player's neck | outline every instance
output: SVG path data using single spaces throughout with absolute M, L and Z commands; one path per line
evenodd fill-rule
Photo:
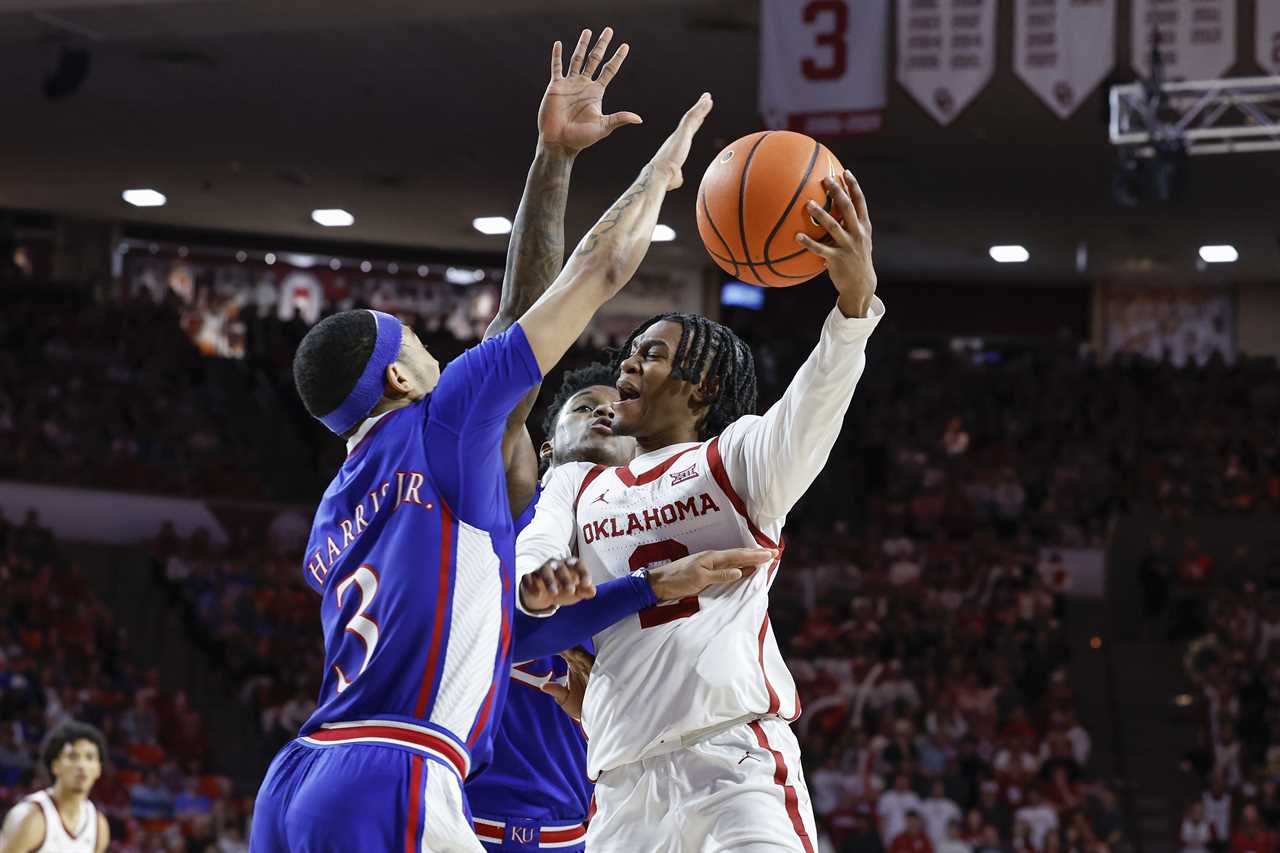
M 67 790 L 55 781 L 50 790 L 50 795 L 56 807 L 67 823 L 71 823 L 80 814 L 87 797 L 87 792 L 83 793 Z
M 678 426 L 649 436 L 637 437 L 637 447 L 639 455 L 659 450 L 669 446 L 685 443 L 698 442 L 697 427 L 691 424 Z

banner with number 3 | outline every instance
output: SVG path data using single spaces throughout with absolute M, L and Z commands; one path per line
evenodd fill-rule
M 870 132 L 880 129 L 888 89 L 888 0 L 761 0 L 760 111 L 768 128 L 793 130 L 816 136 L 837 136 Z

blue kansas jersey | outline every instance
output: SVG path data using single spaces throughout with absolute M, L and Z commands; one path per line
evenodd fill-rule
M 381 743 L 417 751 L 453 766 L 462 779 L 487 758 L 508 685 L 514 601 L 514 537 L 500 449 L 506 418 L 517 401 L 541 380 L 537 364 L 519 325 L 466 351 L 445 368 L 433 393 L 423 400 L 364 424 L 316 512 L 304 565 L 305 580 L 322 595 L 321 614 L 325 643 L 325 670 L 317 709 L 301 730 L 303 741 L 313 743 Z

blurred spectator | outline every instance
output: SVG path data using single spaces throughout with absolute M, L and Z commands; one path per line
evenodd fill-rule
M 934 845 L 935 853 L 972 853 L 973 849 L 972 845 L 965 841 L 962 836 L 960 821 L 954 820 L 948 823 L 943 839 Z
M 923 829 L 923 823 L 918 812 L 911 810 L 906 813 L 904 827 L 901 832 L 896 835 L 889 847 L 889 853 L 934 853 L 934 849 Z
M 918 816 L 922 803 L 918 795 L 911 789 L 910 778 L 905 774 L 899 774 L 894 781 L 893 787 L 880 796 L 877 811 L 880 821 L 882 836 L 886 842 L 891 844 L 905 830 L 908 813 Z
M 919 809 L 927 835 L 936 850 L 940 850 L 943 842 L 950 837 L 949 829 L 954 824 L 958 832 L 961 812 L 956 803 L 946 797 L 943 781 L 937 780 L 932 783 L 929 797 L 922 802 Z
M 1014 816 L 1015 823 L 1025 825 L 1029 828 L 1032 847 L 1037 850 L 1044 850 L 1045 840 L 1051 832 L 1056 831 L 1059 825 L 1058 813 L 1053 806 L 1043 800 L 1038 787 L 1031 787 L 1027 792 L 1027 800 L 1025 805 L 1015 811 Z
M 1276 853 L 1276 835 L 1262 823 L 1258 809 L 1254 804 L 1248 804 L 1242 809 L 1240 822 L 1231 839 L 1230 853 Z
M 1226 844 L 1231 835 L 1232 797 L 1225 785 L 1223 777 L 1220 773 L 1214 773 L 1211 788 L 1203 793 L 1202 798 L 1204 813 L 1212 831 L 1211 849 L 1225 849 Z

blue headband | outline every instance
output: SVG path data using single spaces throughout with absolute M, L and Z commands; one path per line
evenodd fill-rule
M 385 370 L 397 359 L 400 348 L 402 335 L 402 325 L 396 317 L 386 313 L 370 310 L 376 322 L 376 340 L 372 353 L 352 391 L 336 409 L 318 419 L 331 431 L 340 436 L 349 431 L 367 416 L 383 396 Z

